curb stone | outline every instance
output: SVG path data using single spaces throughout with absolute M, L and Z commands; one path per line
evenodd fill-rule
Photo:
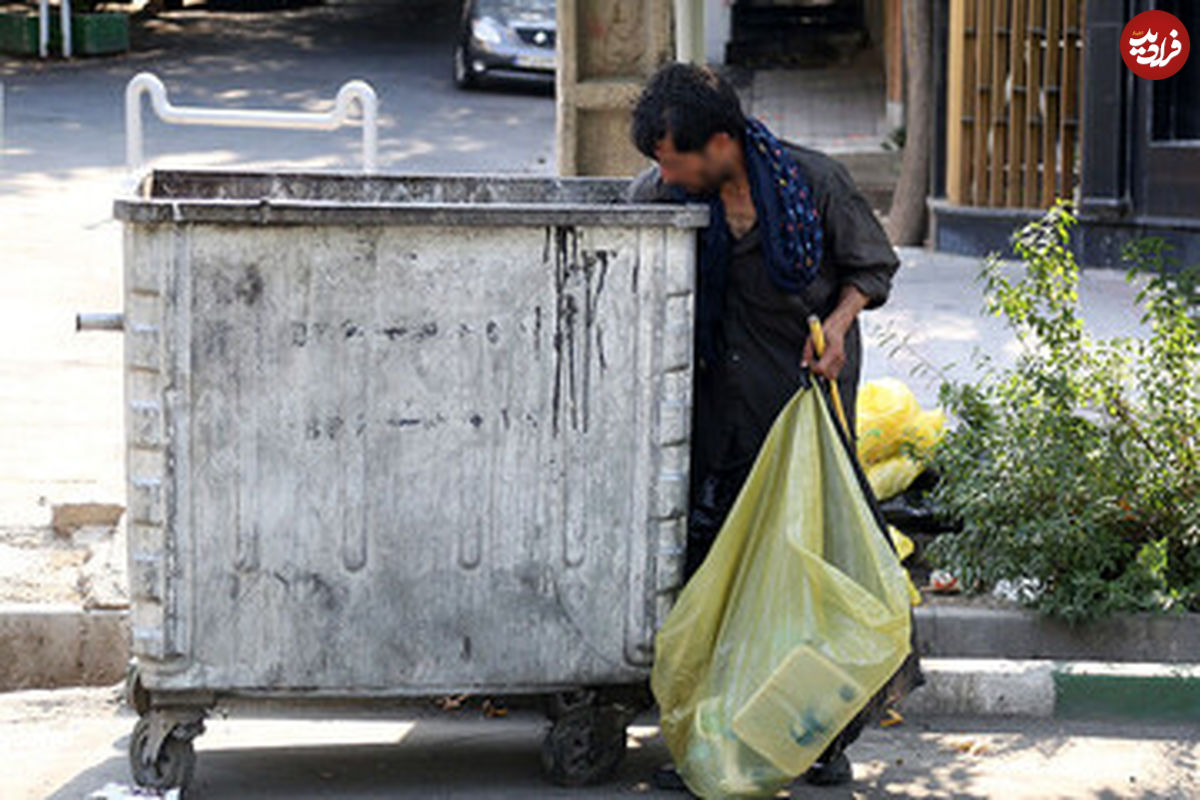
M 928 683 L 903 701 L 903 709 L 922 713 L 956 715 L 1012 715 L 1042 717 L 1092 718 L 1100 717 L 1163 721 L 1200 721 L 1200 664 L 1117 663 L 1074 661 L 922 658 L 922 665 Z
M 1016 608 L 992 608 L 944 603 L 927 603 L 914 608 L 920 652 L 923 657 L 944 658 L 1005 659 L 1104 662 L 1142 662 L 1150 653 L 1156 662 L 1190 663 L 1200 660 L 1200 614 L 1127 613 L 1077 626 L 1044 617 L 1031 610 Z
M 26 604 L 0 604 L 0 691 L 71 686 L 109 685 L 122 680 L 129 660 L 128 613 L 123 610 L 84 610 L 72 605 Z

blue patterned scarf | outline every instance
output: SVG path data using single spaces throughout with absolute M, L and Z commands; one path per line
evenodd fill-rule
M 822 226 L 807 179 L 786 149 L 761 121 L 748 116 L 744 142 L 746 170 L 763 243 L 767 271 L 774 284 L 782 291 L 794 293 L 808 285 L 817 274 L 822 259 Z M 710 224 L 701 232 L 697 286 L 697 355 L 712 364 L 717 354 L 717 330 L 721 317 L 733 241 L 719 193 L 695 197 L 679 187 L 671 187 L 675 199 L 706 202 L 710 209 Z

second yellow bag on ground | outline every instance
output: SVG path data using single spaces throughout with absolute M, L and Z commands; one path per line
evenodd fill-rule
M 946 420 L 945 412 L 940 409 L 922 410 L 911 390 L 902 382 L 892 377 L 866 382 L 859 393 L 856 424 L 857 452 L 873 490 L 880 500 L 888 499 L 906 490 L 924 469 L 927 454 L 943 437 Z

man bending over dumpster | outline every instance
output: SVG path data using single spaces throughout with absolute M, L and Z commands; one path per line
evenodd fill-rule
M 709 203 L 712 222 L 701 232 L 696 298 L 696 370 L 685 578 L 689 578 L 703 561 L 730 509 L 776 416 L 800 387 L 804 368 L 837 382 L 852 436 L 862 348 L 858 314 L 885 303 L 899 261 L 877 219 L 842 164 L 815 150 L 778 140 L 762 122 L 744 114 L 733 87 L 710 68 L 687 64 L 667 64 L 646 85 L 633 112 L 632 139 L 639 150 L 656 162 L 633 180 L 627 196 L 633 202 L 686 201 Z M 844 749 L 861 731 L 850 726 L 831 745 L 804 777 L 812 783 L 828 785 L 850 781 L 852 774 Z M 811 313 L 821 318 L 826 350 L 817 359 L 806 320 Z M 660 786 L 684 787 L 673 770 L 662 769 L 654 777 Z

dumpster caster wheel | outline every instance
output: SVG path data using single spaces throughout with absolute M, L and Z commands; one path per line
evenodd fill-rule
M 543 769 L 550 780 L 559 785 L 573 787 L 602 781 L 614 773 L 625 755 L 626 747 L 626 715 L 620 708 L 605 706 L 584 706 L 567 710 L 553 722 L 543 741 L 541 754 Z
M 124 688 L 124 699 L 127 705 L 135 710 L 140 716 L 144 716 L 150 709 L 150 698 L 149 693 L 142 684 L 139 668 L 135 660 L 131 660 L 127 667 Z
M 203 723 L 198 719 L 178 723 L 151 712 L 136 722 L 129 744 L 129 754 L 132 777 L 139 786 L 159 790 L 177 788 L 184 792 L 190 783 L 195 769 L 196 756 L 192 740 L 203 731 Z

